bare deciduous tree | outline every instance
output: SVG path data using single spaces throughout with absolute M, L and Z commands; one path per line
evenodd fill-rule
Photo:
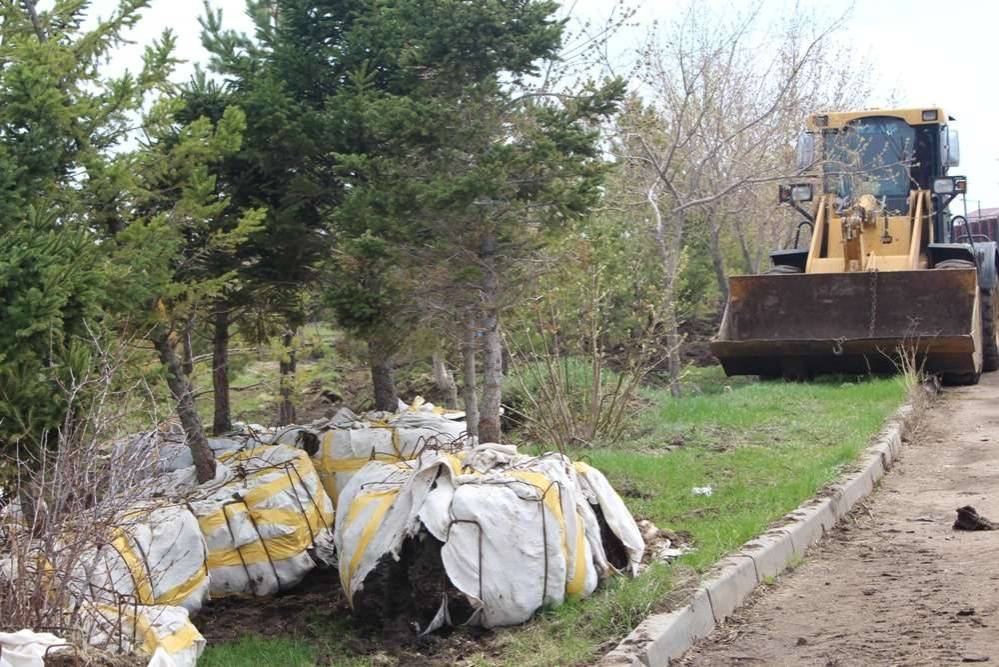
M 635 73 L 640 85 L 618 121 L 611 149 L 628 174 L 626 191 L 617 195 L 632 206 L 644 205 L 643 219 L 664 264 L 665 300 L 661 313 L 666 327 L 671 393 L 679 395 L 681 337 L 675 299 L 684 236 L 690 223 L 707 223 L 716 275 L 724 290 L 725 274 L 721 235 L 731 225 L 741 243 L 745 269 L 759 268 L 756 246 L 750 239 L 759 229 L 759 214 L 750 215 L 736 204 L 760 201 L 758 188 L 799 173 L 793 167 L 794 139 L 805 115 L 814 109 L 827 85 L 833 34 L 841 21 L 822 23 L 799 9 L 776 25 L 766 24 L 759 8 L 733 21 L 718 18 L 693 3 L 678 19 L 663 30 L 652 30 L 640 56 Z M 850 74 L 836 69 L 840 84 Z

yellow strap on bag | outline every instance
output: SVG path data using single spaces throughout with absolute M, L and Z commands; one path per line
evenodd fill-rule
M 587 562 L 586 564 L 585 539 L 583 520 L 578 511 L 573 514 L 575 514 L 576 528 L 576 547 L 574 567 L 572 578 L 568 581 L 566 589 L 567 594 L 571 596 L 577 597 L 583 594 L 585 587 Z
M 156 597 L 155 604 L 174 605 L 178 605 L 192 595 L 196 589 L 206 581 L 208 575 L 206 563 L 202 565 L 194 575 L 186 581 L 172 588 Z
M 141 640 L 140 648 L 148 654 L 154 653 L 159 643 L 159 639 L 149 620 L 141 613 L 135 614 L 126 607 L 121 609 L 108 605 L 98 605 L 99 609 L 103 610 L 113 616 L 130 620 L 134 628 L 136 638 Z
M 297 452 L 293 467 L 297 474 L 278 468 L 269 468 L 255 473 L 249 477 L 273 474 L 279 475 L 272 480 L 248 490 L 242 497 L 244 503 L 250 507 L 261 504 L 270 498 L 295 486 L 299 478 L 303 485 L 313 473 L 311 461 L 304 452 Z M 197 518 L 203 534 L 211 534 L 226 524 L 225 515 L 221 506 L 217 511 Z M 327 525 L 332 524 L 333 518 L 332 514 L 326 511 L 326 501 L 328 497 L 320 482 L 312 494 L 312 502 L 307 499 L 299 499 L 302 505 L 316 503 L 322 510 L 322 518 Z M 243 482 L 233 482 L 232 486 L 238 486 Z
M 288 559 L 300 554 L 311 546 L 313 535 L 323 528 L 320 510 L 310 505 L 303 516 L 299 511 L 283 509 L 259 510 L 250 510 L 255 519 L 262 513 L 281 513 L 282 520 L 270 522 L 287 526 L 297 524 L 293 531 L 286 534 L 265 538 L 235 547 L 209 551 L 207 559 L 208 568 L 224 567 L 257 564 Z M 268 522 L 257 520 L 258 526 Z M 293 517 L 295 521 L 290 523 L 286 520 Z
M 402 453 L 398 432 L 396 427 L 384 421 L 379 420 L 371 422 L 371 428 L 386 429 L 390 431 L 391 443 L 397 459 L 401 459 L 405 458 Z
M 543 474 L 538 472 L 518 470 L 509 470 L 506 474 L 530 484 L 538 489 L 543 495 L 543 503 L 557 519 L 561 530 L 562 549 L 568 576 L 569 560 L 569 548 L 566 521 L 560 501 L 559 486 Z M 573 567 L 573 574 L 571 579 L 567 579 L 566 590 L 569 595 L 580 595 L 585 588 L 585 552 L 582 544 L 584 537 L 581 517 L 575 511 L 576 533 L 576 552 Z
M 447 463 L 453 474 L 456 476 L 461 475 L 463 466 L 464 452 L 459 452 L 458 455 L 443 452 L 442 457 Z
M 144 605 L 150 605 L 155 603 L 150 576 L 143 563 L 135 553 L 125 532 L 120 529 L 116 529 L 116 535 L 111 543 L 124 562 L 129 571 L 134 583 L 138 603 Z
M 343 569 L 345 562 L 342 558 L 340 563 L 341 571 L 341 577 L 348 600 L 352 603 L 351 581 L 370 542 L 399 493 L 399 489 L 384 489 L 364 492 L 355 497 L 349 508 L 345 521 L 347 527 L 351 526 L 365 509 L 376 503 L 367 521 L 344 574 Z
M 324 434 L 317 456 L 319 460 L 313 459 L 323 485 L 328 495 L 333 501 L 335 507 L 338 503 L 338 492 L 336 475 L 340 473 L 355 473 L 359 471 L 368 463 L 372 461 L 377 461 L 385 463 L 396 463 L 407 458 L 402 456 L 397 432 L 395 427 L 385 422 L 372 422 L 372 428 L 386 429 L 390 431 L 394 454 L 376 453 L 368 456 L 348 457 L 337 457 L 332 451 L 332 445 L 337 429 L 330 430 Z
M 376 454 L 372 457 L 330 458 L 321 460 L 318 467 L 322 472 L 329 473 L 350 473 L 357 472 L 363 468 L 366 464 L 372 461 L 376 461 L 388 463 L 394 463 L 400 461 L 400 457 L 392 454 Z
M 174 654 L 192 647 L 202 636 L 193 624 L 188 621 L 171 633 L 159 636 L 149 620 L 141 610 L 138 614 L 132 612 L 128 607 L 120 609 L 110 605 L 100 604 L 94 606 L 100 611 L 112 618 L 123 618 L 129 621 L 135 629 L 135 637 L 142 642 L 138 646 L 143 651 L 151 655 L 161 646 L 168 654 Z
M 192 623 L 187 623 L 174 632 L 161 637 L 157 637 L 157 643 L 161 647 L 168 653 L 172 655 L 193 647 L 198 640 L 204 638 Z

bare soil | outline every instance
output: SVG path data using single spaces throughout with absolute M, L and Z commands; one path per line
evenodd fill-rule
M 953 529 L 957 508 L 972 504 L 982 516 L 999 521 L 999 373 L 985 375 L 980 386 L 947 390 L 928 411 L 894 469 L 870 498 L 811 552 L 803 565 L 761 590 L 750 603 L 687 654 L 679 663 L 689 666 L 720 665 L 939 665 L 999 661 L 999 531 L 958 531 Z
M 270 638 L 308 635 L 315 626 L 349 616 L 349 607 L 341 588 L 336 568 L 315 569 L 300 585 L 284 593 L 269 597 L 233 596 L 214 599 L 207 604 L 193 620 L 201 633 L 210 645 L 236 641 L 245 635 L 252 634 Z
M 125 654 L 117 654 L 88 647 L 76 648 L 55 652 L 44 658 L 45 667 L 145 667 L 149 661 L 149 655 Z

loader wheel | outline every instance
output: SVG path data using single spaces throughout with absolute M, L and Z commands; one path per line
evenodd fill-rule
M 765 275 L 798 274 L 803 273 L 802 269 L 796 266 L 783 264 L 779 264 L 767 269 L 763 274 Z
M 997 291 L 995 287 L 991 289 L 980 291 L 982 323 L 983 359 L 983 371 L 988 372 L 999 370 L 999 339 L 997 339 L 996 314 L 996 305 Z

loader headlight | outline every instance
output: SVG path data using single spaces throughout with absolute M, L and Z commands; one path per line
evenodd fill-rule
M 932 190 L 934 194 L 941 195 L 956 194 L 956 185 L 953 178 L 938 178 L 933 181 Z
M 923 110 L 921 117 L 923 121 L 934 121 L 938 120 L 938 114 L 937 110 Z

